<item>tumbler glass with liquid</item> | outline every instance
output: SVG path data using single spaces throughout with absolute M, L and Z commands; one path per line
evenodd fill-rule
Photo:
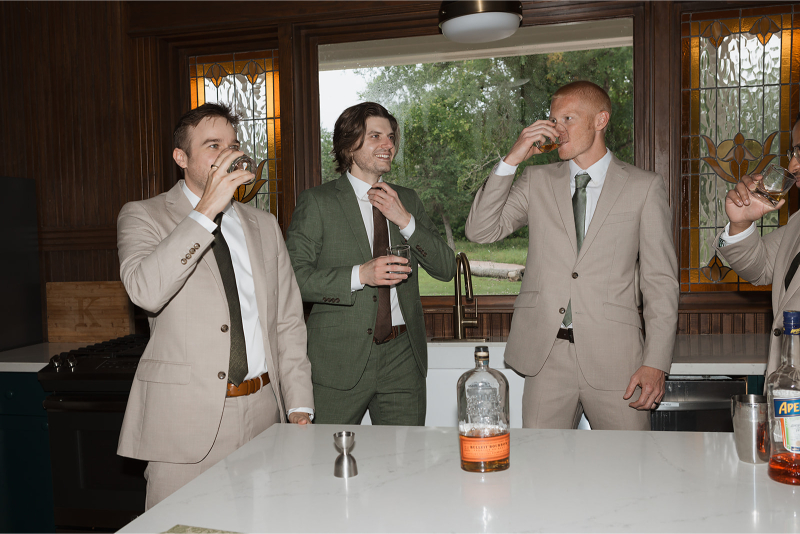
M 538 148 L 541 153 L 547 153 L 560 147 L 562 143 L 565 143 L 568 139 L 568 135 L 565 128 L 561 127 L 562 131 L 561 131 L 559 136 L 551 139 L 550 137 L 544 136 L 544 140 L 535 142 L 534 145 Z M 555 120 L 550 121 L 555 124 Z
M 391 265 L 400 265 L 410 267 L 410 245 L 395 245 L 387 248 L 387 255 L 400 257 L 409 261 L 405 263 L 394 263 Z M 409 276 L 412 274 L 402 271 L 389 271 L 390 273 L 397 274 L 406 274 Z
M 752 192 L 759 200 L 774 207 L 783 199 L 787 197 L 788 193 L 795 184 L 796 180 L 795 176 L 787 170 L 777 165 L 768 165 L 761 176 L 759 180 L 754 180 L 755 188 Z
M 800 485 L 800 311 L 784 311 L 783 317 L 784 333 L 780 365 L 767 379 L 767 395 L 769 415 L 769 423 L 771 435 L 768 474 L 773 480 L 787 484 Z
M 238 157 L 232 162 L 227 171 L 229 173 L 239 170 L 245 170 L 255 174 L 255 165 L 252 159 L 246 154 L 242 154 L 244 155 Z M 255 175 L 252 179 L 246 182 L 242 185 L 249 185 L 255 181 Z

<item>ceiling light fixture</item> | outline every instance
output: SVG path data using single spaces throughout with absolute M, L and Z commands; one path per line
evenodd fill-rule
M 507 38 L 514 34 L 521 24 L 522 20 L 522 3 L 518 1 L 455 0 L 443 2 L 439 11 L 439 26 L 445 37 L 452 41 L 460 43 L 481 43 L 495 41 Z

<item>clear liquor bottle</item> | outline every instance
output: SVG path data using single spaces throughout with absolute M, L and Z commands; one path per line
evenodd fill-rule
M 770 429 L 771 433 L 768 474 L 774 480 L 787 484 L 800 485 L 800 311 L 784 311 L 784 336 L 780 366 L 767 378 L 767 391 Z
M 475 350 L 475 368 L 463 374 L 457 384 L 460 450 L 462 470 L 476 472 L 490 472 L 508 469 L 510 446 L 508 394 L 508 382 L 503 374 L 489 367 L 489 354 L 487 346 L 477 346 Z

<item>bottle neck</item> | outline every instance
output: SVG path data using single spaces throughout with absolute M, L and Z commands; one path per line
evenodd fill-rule
M 784 334 L 783 348 L 781 356 L 781 364 L 787 363 L 793 366 L 800 367 L 800 335 L 794 334 L 788 334 Z
M 489 363 L 488 359 L 484 359 L 475 357 L 475 362 L 476 368 L 482 368 L 484 369 L 488 367 L 488 363 Z

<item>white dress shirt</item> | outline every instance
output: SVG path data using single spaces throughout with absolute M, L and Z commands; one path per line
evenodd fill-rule
M 231 202 L 223 211 L 224 215 L 222 219 L 221 230 L 229 247 L 234 271 L 241 312 L 248 363 L 248 371 L 245 380 L 257 377 L 272 370 L 268 369 L 263 333 L 259 317 L 252 269 L 243 228 L 240 220 Z M 217 224 L 206 216 L 194 210 L 188 215 L 212 234 L 217 228 Z M 194 209 L 199 202 L 201 198 L 194 194 L 183 181 L 180 186 Z M 295 408 L 287 412 L 302 411 L 312 415 L 313 411 L 309 408 Z
M 355 192 L 370 245 L 370 250 L 372 250 L 374 239 L 374 232 L 372 204 L 369 202 L 368 193 L 371 187 L 370 185 L 347 172 L 347 176 Z M 396 288 L 392 286 L 390 289 L 390 295 L 392 322 L 393 326 L 401 325 L 405 324 L 399 305 Z M 354 265 L 351 274 L 351 291 L 358 291 L 363 289 L 364 285 L 360 281 L 359 270 L 361 265 Z M 412 214 L 410 221 L 406 227 L 400 230 L 401 235 L 407 240 L 412 236 L 415 229 L 415 219 Z M 390 224 L 387 218 L 387 227 Z M 390 236 L 390 245 L 392 245 L 391 240 Z M 378 181 L 383 181 L 382 178 Z
M 720 241 L 719 245 L 720 247 L 740 242 L 741 241 L 756 231 L 757 227 L 756 223 L 754 222 L 745 230 L 733 236 L 729 235 L 730 221 L 725 227 L 723 232 L 720 237 Z
M 602 158 L 586 169 L 582 169 L 574 160 L 569 160 L 570 176 L 570 195 L 574 195 L 576 187 L 576 175 L 582 172 L 588 173 L 590 177 L 590 181 L 586 189 L 587 197 L 584 234 L 587 232 L 589 227 L 597 205 L 612 157 L 611 151 L 607 149 L 606 153 Z M 500 176 L 512 175 L 516 172 L 517 166 L 513 166 L 506 163 L 501 159 L 495 168 L 494 173 Z M 569 325 L 561 325 L 570 328 L 572 324 Z

